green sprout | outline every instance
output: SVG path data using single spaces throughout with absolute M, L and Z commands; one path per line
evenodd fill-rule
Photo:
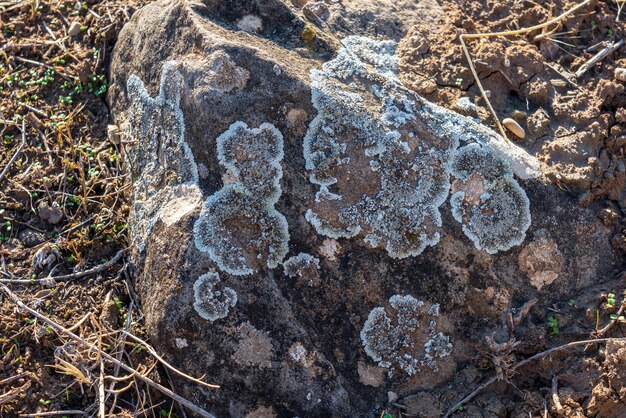
M 616 303 L 615 294 L 613 293 L 609 293 L 607 296 L 607 307 L 610 308 L 614 308 Z
M 548 317 L 548 327 L 549 327 L 551 331 L 551 335 L 555 335 L 559 334 L 559 325 L 558 320 L 555 315 L 551 315 L 549 316 Z

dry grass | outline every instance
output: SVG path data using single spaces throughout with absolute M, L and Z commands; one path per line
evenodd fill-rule
M 158 381 L 158 362 L 142 344 L 129 340 L 127 332 L 142 336 L 141 316 L 126 269 L 127 218 L 128 208 L 125 193 L 128 187 L 118 139 L 107 134 L 109 115 L 104 98 L 108 84 L 106 71 L 114 42 L 121 27 L 146 0 L 110 0 L 94 2 L 27 0 L 29 1 L 0 1 L 0 280 L 29 307 L 45 316 L 38 318 L 0 296 L 0 417 L 73 415 L 114 416 L 179 416 L 184 415 L 170 398 L 160 395 L 140 377 Z M 96 347 L 96 352 L 58 332 L 42 318 L 51 320 Z M 130 367 L 135 372 L 129 372 L 118 364 Z M 119 363 L 106 360 L 108 355 Z

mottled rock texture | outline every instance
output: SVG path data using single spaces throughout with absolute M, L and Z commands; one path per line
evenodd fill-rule
M 132 231 L 137 288 L 153 344 L 174 366 L 222 387 L 213 391 L 174 377 L 175 390 L 218 416 L 247 417 L 379 416 L 387 404 L 389 390 L 403 397 L 418 391 L 468 387 L 473 373 L 461 373 L 486 336 L 507 334 L 508 313 L 528 300 L 539 298 L 534 322 L 543 322 L 540 309 L 614 274 L 621 260 L 609 242 L 614 231 L 595 216 L 596 207 L 580 208 L 568 193 L 533 176 L 522 152 L 504 144 L 495 133 L 472 120 L 431 104 L 404 86 L 393 73 L 395 43 L 372 41 L 355 58 L 349 44 L 368 42 L 354 38 L 342 46 L 336 39 L 344 35 L 335 25 L 312 27 L 281 1 L 158 0 L 135 14 L 120 35 L 112 63 L 109 99 L 117 124 L 123 127 L 133 189 Z M 514 331 L 530 345 L 543 345 L 544 330 L 523 322 Z M 334 234 L 315 223 L 323 218 L 349 232 Z M 353 73 L 337 65 L 349 61 L 364 66 Z M 398 39 L 407 31 L 401 27 L 386 35 Z M 327 16 L 320 4 L 311 12 Z M 357 17 L 344 27 L 359 27 Z

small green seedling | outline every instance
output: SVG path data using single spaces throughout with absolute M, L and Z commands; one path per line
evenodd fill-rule
M 550 315 L 548 318 L 548 326 L 551 330 L 551 335 L 555 335 L 559 334 L 559 325 L 558 320 L 555 315 Z
M 607 296 L 607 307 L 610 308 L 614 308 L 616 303 L 615 294 L 613 293 L 609 293 Z

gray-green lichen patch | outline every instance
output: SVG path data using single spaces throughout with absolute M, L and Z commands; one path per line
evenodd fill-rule
M 300 282 L 302 282 L 311 287 L 318 286 L 320 283 L 320 261 L 318 258 L 306 253 L 300 253 L 289 258 L 283 263 L 284 271 L 287 276 Z
M 411 128 L 417 112 L 417 104 L 399 82 L 394 72 L 396 68 L 395 43 L 390 41 L 380 42 L 358 37 L 350 37 L 343 42 L 345 46 L 334 60 L 326 63 L 321 70 L 312 70 L 311 75 L 313 104 L 319 112 L 311 124 L 304 140 L 304 154 L 311 181 L 320 186 L 314 207 L 305 215 L 319 233 L 334 238 L 361 236 L 371 247 L 385 248 L 392 257 L 401 258 L 420 254 L 427 245 L 438 243 L 441 223 L 439 207 L 446 199 L 449 187 L 448 176 L 442 165 L 457 142 L 431 137 L 420 141 Z
M 283 264 L 284 270 L 286 275 L 292 278 L 297 276 L 302 277 L 304 272 L 308 269 L 319 270 L 319 259 L 307 253 L 299 253 L 297 256 L 293 256 L 286 260 Z
M 193 286 L 194 292 L 194 308 L 200 317 L 210 321 L 214 321 L 226 317 L 229 312 L 229 308 L 234 307 L 237 301 L 237 294 L 232 288 L 221 285 L 219 274 L 210 272 L 199 276 Z
M 394 295 L 389 300 L 389 308 L 377 307 L 371 311 L 360 333 L 361 340 L 366 354 L 381 367 L 389 368 L 392 375 L 393 368 L 397 367 L 409 375 L 415 375 L 425 366 L 434 371 L 437 370 L 436 359 L 448 356 L 451 352 L 453 347 L 449 337 L 437 331 L 437 324 L 435 320 L 439 315 L 439 304 L 427 305 L 411 296 Z
M 488 147 L 483 147 L 478 144 L 471 144 L 458 149 L 450 161 L 450 171 L 454 179 L 452 187 L 453 193 L 450 200 L 454 218 L 461 223 L 465 235 L 473 241 L 477 249 L 483 249 L 491 254 L 506 250 L 523 242 L 526 231 L 531 224 L 529 201 L 524 191 L 514 179 L 513 174 L 507 164 Z
M 526 178 L 536 176 L 536 160 L 515 146 L 491 146 L 503 140 L 496 133 L 468 118 L 430 103 L 404 87 L 396 75 L 397 61 L 394 41 L 376 41 L 362 37 L 348 37 L 336 58 L 324 64 L 321 70 L 311 70 L 312 102 L 318 113 L 310 125 L 304 140 L 304 155 L 311 182 L 319 186 L 314 205 L 306 212 L 306 218 L 320 234 L 333 238 L 359 237 L 372 248 L 384 248 L 394 259 L 418 255 L 427 247 L 438 243 L 442 224 L 440 208 L 448 197 L 451 177 L 448 167 L 450 160 L 460 146 L 471 142 L 493 148 L 495 157 L 507 171 L 501 174 L 510 177 L 509 161 L 513 162 L 516 171 Z M 518 225 L 527 228 L 528 204 L 511 212 L 512 217 L 519 215 Z M 485 243 L 496 230 L 489 229 L 475 232 L 484 236 Z M 504 249 L 520 243 L 516 235 L 508 245 L 503 242 L 497 247 Z M 506 184 L 517 185 L 512 178 Z M 500 234 L 494 241 L 504 237 Z
M 283 136 L 273 125 L 266 123 L 257 128 L 251 129 L 243 122 L 235 122 L 221 135 L 217 138 L 217 151 L 219 163 L 226 169 L 223 179 L 224 186 L 204 202 L 199 218 L 194 226 L 194 235 L 196 247 L 209 255 L 221 270 L 233 275 L 248 275 L 254 273 L 262 265 L 273 268 L 280 264 L 288 251 L 288 226 L 285 217 L 274 208 L 281 194 L 280 180 L 282 176 L 282 169 L 280 163 L 283 157 Z
M 134 201 L 131 222 L 133 226 L 131 233 L 134 244 L 142 252 L 147 238 L 159 217 L 159 210 L 169 201 L 169 197 L 179 187 L 196 185 L 198 181 L 198 174 L 193 155 L 184 138 L 185 124 L 180 105 L 182 78 L 176 67 L 176 62 L 166 62 L 162 69 L 159 93 L 154 99 L 149 95 L 142 81 L 134 75 L 129 77 L 127 87 L 130 104 L 127 125 L 131 144 L 125 148 L 126 155 L 131 174 Z

